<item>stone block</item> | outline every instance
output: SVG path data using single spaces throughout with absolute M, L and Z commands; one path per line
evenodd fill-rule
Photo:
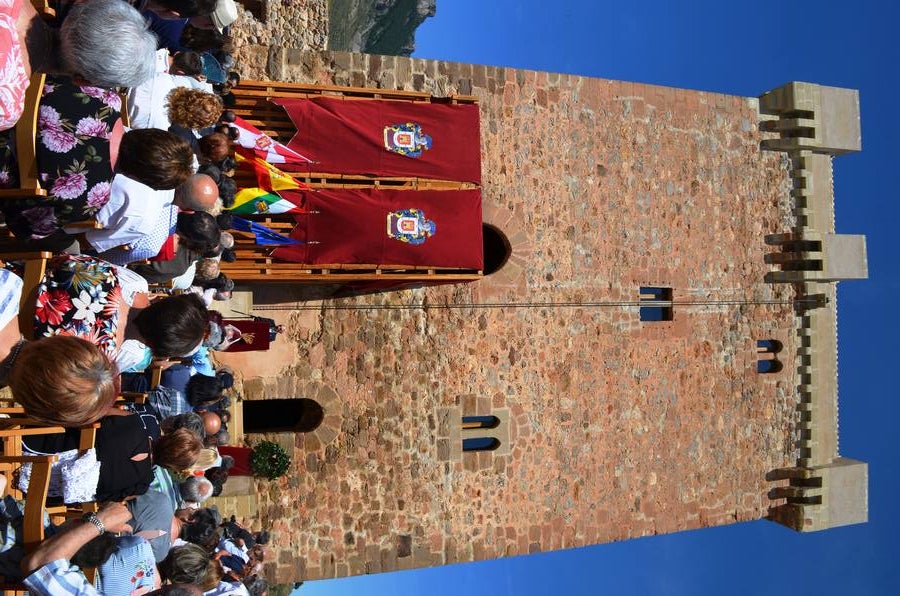
M 332 52 L 332 58 L 334 67 L 336 72 L 344 71 L 348 71 L 352 68 L 353 56 L 350 52 Z
M 826 86 L 818 86 L 820 95 L 817 116 L 821 130 L 821 147 L 837 154 L 862 150 L 859 100 L 859 94 L 858 90 Z
M 866 243 L 865 235 L 835 234 L 826 234 L 823 239 L 824 267 L 822 279 L 830 281 L 837 281 L 859 279 L 864 279 L 868 278 Z
M 779 116 L 782 121 L 771 124 L 778 129 L 804 127 L 812 131 L 813 135 L 802 134 L 764 142 L 763 147 L 779 150 L 786 150 L 807 148 L 814 151 L 837 155 L 861 150 L 861 135 L 859 97 L 857 90 L 797 82 L 792 82 L 766 93 L 758 98 L 762 113 Z
M 409 557 L 412 553 L 413 540 L 411 535 L 401 535 L 397 537 L 397 542 L 396 553 L 398 558 Z
M 826 529 L 868 522 L 868 463 L 841 457 L 836 459 L 831 465 L 815 469 L 822 479 L 822 507 L 825 513 L 813 529 Z

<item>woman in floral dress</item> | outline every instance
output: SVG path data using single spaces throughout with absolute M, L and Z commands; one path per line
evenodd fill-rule
M 149 305 L 146 280 L 132 271 L 86 255 L 60 255 L 48 261 L 47 272 L 37 290 L 34 313 L 34 339 L 59 335 L 79 337 L 102 349 L 117 366 L 119 372 L 142 370 L 148 365 L 152 355 L 163 357 L 181 357 L 200 345 L 206 329 L 207 311 L 202 302 L 192 295 L 163 298 Z
M 129 286 L 128 301 L 124 297 L 116 266 L 92 257 L 63 255 L 54 258 L 48 263 L 47 274 L 38 288 L 34 316 L 34 336 L 71 335 L 83 338 L 100 348 L 113 360 L 116 356 L 120 342 L 119 321 L 121 310 L 134 304 L 134 298 L 147 286 L 139 283 L 135 286 Z
M 37 160 L 40 181 L 48 196 L 6 201 L 2 206 L 9 228 L 17 237 L 35 239 L 43 238 L 70 224 L 91 219 L 108 200 L 113 172 L 111 149 L 115 149 L 123 132 L 120 119 L 121 99 L 115 91 L 93 87 L 79 87 L 63 76 L 47 77 L 39 110 L 37 149 Z
M 24 239 L 40 239 L 51 235 L 74 223 L 92 220 L 109 201 L 131 181 L 137 182 L 150 199 L 155 191 L 171 191 L 190 177 L 194 171 L 194 157 L 189 144 L 169 132 L 155 129 L 133 130 L 125 133 L 119 118 L 120 97 L 110 90 L 91 87 L 77 86 L 65 79 L 55 79 L 45 86 L 39 115 L 37 149 L 38 168 L 42 186 L 49 194 L 45 197 L 9 200 L 0 203 L 10 229 L 17 237 Z M 0 183 L 4 172 L 0 169 Z

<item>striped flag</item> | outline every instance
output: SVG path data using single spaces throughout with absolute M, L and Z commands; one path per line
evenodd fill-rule
M 236 195 L 234 204 L 230 209 L 230 213 L 238 215 L 254 215 L 275 214 L 291 212 L 305 213 L 306 211 L 275 192 L 256 187 L 239 190 Z
M 270 191 L 293 189 L 309 189 L 306 184 L 301 183 L 289 175 L 258 157 L 239 148 L 235 153 L 238 169 L 249 172 L 255 177 L 260 188 Z
M 235 143 L 252 152 L 266 162 L 275 164 L 288 163 L 307 164 L 313 161 L 283 144 L 276 141 L 253 126 L 240 117 L 236 117 L 233 125 L 239 130 L 239 136 Z

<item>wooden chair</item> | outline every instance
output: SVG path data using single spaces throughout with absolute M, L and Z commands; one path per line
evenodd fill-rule
M 49 490 L 50 473 L 52 464 L 56 462 L 56 456 L 14 456 L 2 455 L 0 459 L 0 472 L 6 476 L 8 488 L 13 485 L 13 476 L 24 463 L 32 463 L 32 469 L 26 498 L 23 524 L 24 544 L 26 552 L 32 549 L 44 539 L 44 526 L 43 522 L 44 506 Z
M 0 441 L 3 447 L 3 456 L 16 457 L 23 457 L 22 437 L 29 436 L 51 434 L 66 432 L 62 426 L 49 425 L 28 417 L 20 406 L 0 407 L 0 413 L 7 417 L 2 420 L 4 426 L 0 431 Z M 55 522 L 61 522 L 68 518 L 88 512 L 97 510 L 97 504 L 93 501 L 76 504 L 70 504 L 44 505 L 44 509 Z M 79 428 L 79 457 L 95 446 L 99 423 L 92 423 Z M 15 496 L 19 496 L 20 491 L 10 482 L 7 490 Z
M 73 517 L 79 517 L 87 512 L 96 512 L 100 507 L 93 501 L 76 504 L 47 505 L 52 466 L 58 459 L 56 455 L 26 456 L 22 454 L 22 437 L 26 435 L 45 434 L 66 431 L 62 427 L 46 425 L 28 418 L 16 410 L 21 408 L 2 408 L 0 412 L 9 416 L 5 421 L 17 423 L 13 427 L 0 430 L 5 452 L 0 458 L 0 472 L 6 476 L 8 492 L 16 498 L 22 499 L 22 492 L 15 487 L 14 476 L 22 464 L 31 462 L 32 468 L 25 501 L 23 525 L 23 543 L 26 554 L 44 539 L 44 514 L 46 513 L 53 522 L 59 524 Z M 80 428 L 79 447 L 80 455 L 95 446 L 98 422 Z M 11 590 L 18 590 L 21 586 L 0 581 L 0 590 L 7 594 Z M 82 570 L 89 581 L 94 582 L 96 569 L 88 568 Z M 12 591 L 16 594 L 25 592 Z
M 43 279 L 45 274 L 48 260 L 52 257 L 52 253 L 47 251 L 38 252 L 0 253 L 0 265 L 12 261 L 25 261 L 23 280 L 24 284 L 19 307 L 20 313 L 27 313 L 31 311 L 28 307 L 28 301 L 34 299 L 34 292 Z M 32 339 L 34 331 L 32 322 L 28 316 L 19 317 L 20 332 L 27 339 Z
M 147 393 L 141 392 L 124 392 L 116 399 L 116 405 L 120 405 L 128 403 L 139 404 L 145 404 L 147 401 Z
M 49 0 L 31 0 L 31 3 L 41 18 L 45 20 L 50 20 L 55 19 L 57 12 L 53 2 Z
M 177 361 L 166 358 L 154 358 L 149 369 L 151 374 L 150 389 L 156 389 L 161 383 L 163 371 Z
M 23 114 L 15 126 L 15 135 L 16 157 L 19 167 L 19 175 L 20 183 L 18 188 L 10 189 L 0 189 L 0 198 L 26 198 L 38 196 L 46 196 L 47 191 L 41 187 L 38 173 L 36 153 L 37 149 L 37 129 L 40 99 L 46 77 L 44 73 L 33 73 L 28 87 L 25 94 L 25 102 Z
M 30 462 L 32 467 L 27 496 L 25 500 L 22 523 L 22 535 L 23 547 L 26 554 L 30 552 L 44 540 L 44 506 L 49 489 L 50 474 L 52 465 L 56 460 L 56 456 L 14 456 L 2 455 L 0 459 L 0 474 L 6 477 L 7 487 L 11 487 L 15 476 L 22 464 Z M 24 595 L 28 594 L 23 584 L 17 581 L 10 581 L 0 577 L 0 593 L 18 595 Z

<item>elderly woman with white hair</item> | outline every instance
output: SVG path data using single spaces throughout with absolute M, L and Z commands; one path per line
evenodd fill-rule
M 213 485 L 209 480 L 202 476 L 190 476 L 179 485 L 179 491 L 186 507 L 194 509 L 199 508 L 201 503 L 213 495 Z
M 156 39 L 138 11 L 122 0 L 92 0 L 74 5 L 58 31 L 51 28 L 42 20 L 28 0 L 0 0 L 0 130 L 11 128 L 22 114 L 25 92 L 32 72 L 60 73 L 70 75 L 77 84 L 101 87 L 135 87 L 153 76 L 155 65 Z

